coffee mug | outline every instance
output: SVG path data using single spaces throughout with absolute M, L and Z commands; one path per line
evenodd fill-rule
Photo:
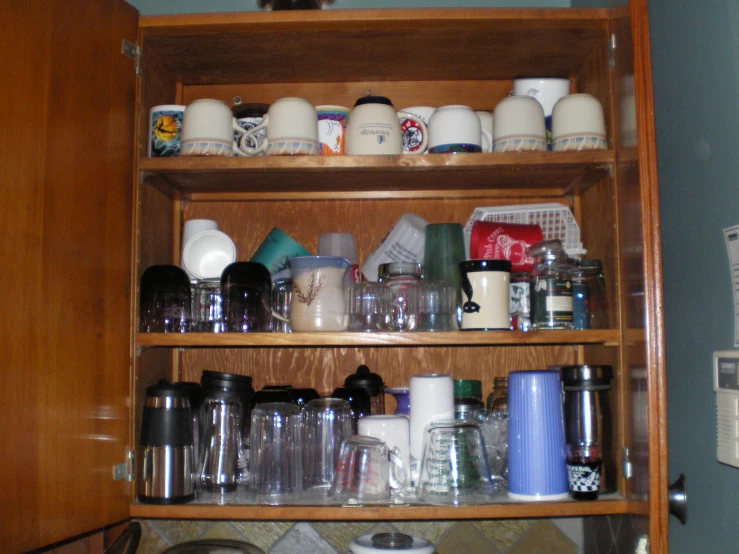
M 402 117 L 403 113 L 411 114 L 419 118 L 428 126 L 429 121 L 436 108 L 428 106 L 414 106 L 401 109 L 398 113 L 401 123 L 401 129 L 404 154 L 415 153 L 419 150 L 425 154 L 427 151 L 427 147 L 422 148 L 424 136 L 427 136 L 427 129 L 423 128 L 413 119 Z
M 403 138 L 401 128 L 401 120 L 412 120 L 423 132 L 423 137 L 417 150 L 407 152 L 411 154 L 422 154 L 427 145 L 426 134 L 426 125 L 423 120 L 415 115 L 401 111 L 396 112 L 389 98 L 378 96 L 366 96 L 357 100 L 350 114 L 347 126 L 347 138 L 346 153 L 350 155 L 398 155 L 403 153 Z
M 194 279 L 204 279 L 219 278 L 225 268 L 236 260 L 236 248 L 232 239 L 226 234 L 217 230 L 212 229 L 202 231 L 192 236 L 183 247 L 182 263 L 189 276 Z
M 230 108 L 220 100 L 210 99 L 199 99 L 192 102 L 186 107 L 183 118 L 181 140 L 181 156 L 233 156 L 235 151 L 243 156 L 234 140 L 234 131 L 240 134 L 244 132 L 237 124 Z
M 570 83 L 569 79 L 557 78 L 524 78 L 513 80 L 513 94 L 517 96 L 530 96 L 536 99 L 543 107 L 545 118 L 545 124 L 547 132 L 547 141 L 549 149 L 551 149 L 552 135 L 552 115 L 554 105 L 563 97 L 569 94 L 570 87 Z
M 494 113 L 494 131 L 493 152 L 530 151 L 547 151 L 547 146 L 545 121 L 543 107 L 535 98 L 528 96 L 510 96 L 501 100 L 496 107 Z
M 262 123 L 263 119 L 269 108 L 269 104 L 257 103 L 249 103 L 247 104 L 239 104 L 232 107 L 232 112 L 236 120 L 236 124 L 244 131 L 248 131 Z M 263 128 L 261 131 L 249 137 L 247 143 L 250 148 L 257 148 L 266 136 L 266 132 Z M 234 141 L 237 145 L 240 140 L 241 134 L 239 131 L 234 131 Z M 257 155 L 263 155 L 262 151 Z
M 602 106 L 596 98 L 589 94 L 579 93 L 565 96 L 555 104 L 552 116 L 552 151 L 601 150 L 607 149 L 607 145 L 605 123 Z
M 321 151 L 321 155 L 343 155 L 345 152 L 347 123 L 350 110 L 346 107 L 333 105 L 321 105 L 316 107 L 318 119 L 318 137 Z
M 290 307 L 289 323 L 293 331 L 302 332 L 325 331 L 343 331 L 346 326 L 346 316 L 344 292 L 344 276 L 351 264 L 343 258 L 324 256 L 300 256 L 288 260 L 293 274 L 293 286 Z
M 461 330 L 510 330 L 509 296 L 511 265 L 509 260 L 493 259 L 495 260 L 465 260 L 459 264 L 462 278 L 461 288 L 465 296 L 465 301 L 462 307 Z
M 150 109 L 150 140 L 148 146 L 148 157 L 172 157 L 179 156 L 180 151 L 182 122 L 185 106 L 181 105 L 158 105 Z
M 318 130 L 318 119 L 316 108 L 309 102 L 303 98 L 291 97 L 285 97 L 277 100 L 271 105 L 262 123 L 246 132 L 241 138 L 240 147 L 245 155 L 256 155 L 262 152 L 269 156 L 280 155 L 316 155 L 320 154 Z M 266 128 L 266 137 L 257 148 L 249 148 L 248 143 L 249 138 Z
M 480 118 L 471 108 L 461 105 L 450 105 L 437 108 L 429 121 L 429 153 L 472 153 L 481 152 L 492 144 L 492 136 L 487 130 L 482 128 Z

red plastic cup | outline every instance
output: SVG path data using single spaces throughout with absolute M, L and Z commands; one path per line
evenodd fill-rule
M 527 255 L 528 248 L 535 243 L 543 240 L 543 234 L 541 228 L 537 225 L 514 224 L 482 221 L 474 221 L 472 228 L 470 246 L 470 259 L 501 259 L 510 260 L 512 264 L 512 272 L 528 272 L 532 271 L 535 260 Z

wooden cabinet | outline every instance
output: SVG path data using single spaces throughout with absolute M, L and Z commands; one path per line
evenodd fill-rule
M 93 252 L 103 258 L 101 302 L 125 298 L 116 318 L 106 315 L 96 336 L 52 348 L 94 349 L 96 342 L 131 337 L 130 348 L 119 348 L 116 360 L 90 360 L 88 379 L 99 388 L 131 371 L 129 432 L 123 441 L 135 447 L 145 387 L 162 377 L 196 382 L 204 369 L 252 375 L 255 387 L 282 381 L 329 391 L 362 362 L 381 375 L 389 386 L 403 385 L 414 373 L 439 372 L 482 380 L 485 392 L 491 390 L 495 375 L 565 363 L 610 363 L 616 371 L 612 396 L 618 466 L 631 466 L 630 474 L 618 477 L 618 493 L 594 502 L 518 503 L 505 500 L 483 506 L 446 508 L 423 506 L 343 508 L 338 507 L 217 505 L 150 506 L 136 503 L 134 486 L 116 502 L 130 517 L 287 520 L 344 519 L 465 519 L 572 516 L 634 516 L 634 528 L 649 534 L 653 551 L 666 551 L 666 498 L 663 353 L 657 195 L 645 2 L 634 0 L 630 7 L 609 9 L 452 9 L 342 10 L 148 17 L 139 19 L 140 73 L 136 95 L 134 160 L 110 160 L 111 165 L 135 166 L 133 206 L 120 205 L 117 213 L 94 209 L 97 199 L 81 210 L 73 196 L 59 210 L 67 219 L 80 211 L 95 231 L 133 229 L 132 257 L 127 241 L 107 244 L 119 257 Z M 556 201 L 573 209 L 590 256 L 602 259 L 606 268 L 612 328 L 588 331 L 365 334 L 136 334 L 138 279 L 146 266 L 178 262 L 180 225 L 190 218 L 212 218 L 235 240 L 240 260 L 248 259 L 272 226 L 278 226 L 314 252 L 320 232 L 353 232 L 360 258 L 367 256 L 402 213 L 413 212 L 432 222 L 465 222 L 475 207 Z M 156 104 L 187 103 L 199 98 L 269 102 L 285 96 L 301 96 L 316 104 L 351 105 L 368 91 L 390 97 L 395 106 L 462 104 L 490 110 L 509 93 L 513 78 L 527 76 L 568 77 L 573 91 L 592 93 L 605 109 L 610 149 L 600 152 L 385 156 L 147 159 L 146 154 L 148 109 Z M 125 170 L 90 186 L 129 191 Z M 71 528 L 36 540 L 35 546 L 82 531 Z M 111 481 L 99 488 L 120 491 L 122 484 Z M 635 113 L 636 136 L 630 134 L 629 115 Z M 81 462 L 77 473 L 100 471 Z M 72 163 L 84 165 L 85 153 L 77 153 Z M 100 79 L 96 66 L 90 66 L 89 79 Z M 113 76 L 106 83 L 110 94 L 117 90 Z M 102 523 L 90 517 L 89 530 Z M 131 291 L 120 285 L 130 277 Z M 71 420 L 59 419 L 69 432 Z

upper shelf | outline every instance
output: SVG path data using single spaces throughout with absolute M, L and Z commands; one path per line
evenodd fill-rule
M 361 9 L 235 13 L 189 16 L 165 16 L 143 17 L 139 22 L 143 39 L 143 70 L 165 73 L 184 85 L 240 83 L 288 83 L 326 81 L 346 82 L 369 79 L 381 81 L 418 80 L 508 79 L 529 75 L 568 77 L 575 74 L 592 52 L 605 47 L 612 11 L 605 9 L 550 9 L 453 8 L 449 9 Z
M 140 158 L 138 164 L 142 177 L 174 197 L 192 200 L 265 199 L 418 198 L 562 196 L 585 190 L 607 175 L 612 168 L 615 158 L 613 150 L 589 152 L 537 152 L 474 154 L 446 154 L 415 156 L 332 156 L 198 158 Z
M 136 333 L 136 346 L 194 347 L 364 347 L 390 346 L 394 347 L 411 346 L 489 346 L 493 345 L 506 346 L 529 345 L 578 344 L 603 344 L 607 346 L 617 345 L 620 340 L 619 330 L 606 329 L 600 330 L 546 331 L 521 332 L 517 331 L 414 332 L 400 333 L 356 333 L 352 332 L 330 333 Z

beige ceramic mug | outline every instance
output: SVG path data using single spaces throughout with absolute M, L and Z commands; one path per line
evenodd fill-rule
M 269 156 L 282 155 L 316 155 L 320 153 L 318 129 L 318 118 L 316 108 L 304 98 L 286 97 L 277 100 L 270 105 L 269 109 L 262 122 L 245 133 L 242 137 L 240 143 L 241 155 L 256 155 L 262 152 Z M 248 144 L 248 138 L 266 128 L 266 139 L 262 140 L 257 148 L 251 148 Z

